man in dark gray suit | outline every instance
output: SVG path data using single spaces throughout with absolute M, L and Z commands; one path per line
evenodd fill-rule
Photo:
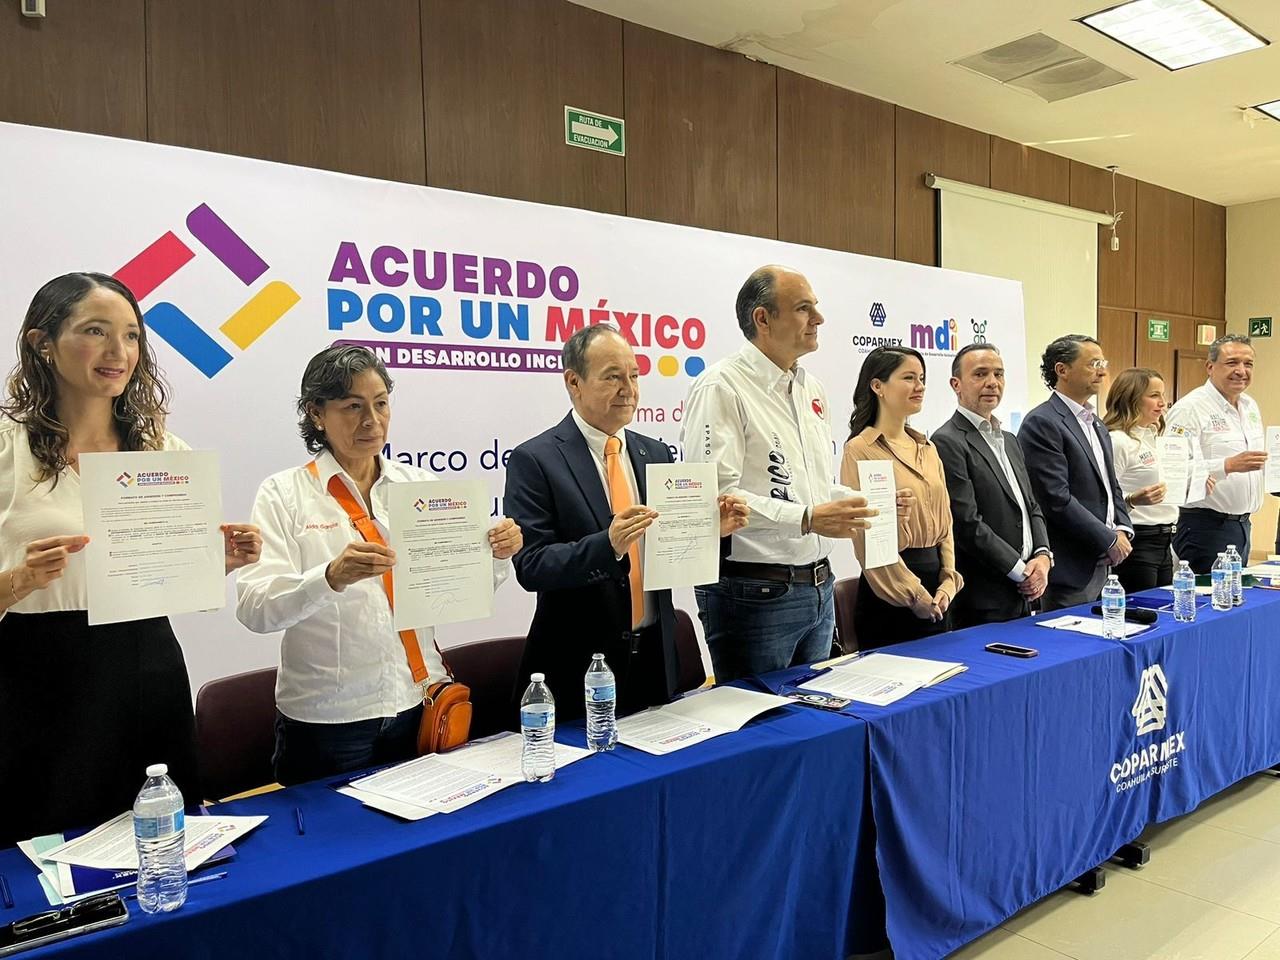
M 1111 440 L 1091 404 L 1107 375 L 1108 363 L 1096 338 L 1069 334 L 1050 343 L 1042 356 L 1041 371 L 1045 383 L 1053 392 L 1048 400 L 1031 410 L 1017 431 L 1035 497 L 1042 507 L 1054 554 L 1054 566 L 1042 605 L 1048 611 L 1097 600 L 1109 569 L 1123 561 L 1131 551 L 1132 524 L 1115 473 Z
M 950 608 L 956 628 L 1005 621 L 1028 615 L 1032 604 L 1044 594 L 1053 560 L 1043 516 L 1034 496 L 1018 443 L 994 415 L 1002 399 L 1005 385 L 1004 364 L 998 349 L 988 342 L 967 345 L 954 357 L 950 382 L 959 402 L 955 415 L 930 436 L 944 464 L 951 503 L 957 567 L 966 584 Z

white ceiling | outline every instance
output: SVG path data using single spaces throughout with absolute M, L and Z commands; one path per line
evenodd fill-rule
M 1114 4 L 1118 0 L 574 0 L 582 5 L 712 46 L 727 48 L 787 69 L 951 121 L 1099 166 L 1117 164 L 1124 174 L 1226 205 L 1280 197 L 1280 123 L 1260 115 L 1251 128 L 1244 120 L 1239 107 L 1280 99 L 1280 0 L 1217 0 L 1218 7 L 1273 43 L 1267 48 L 1172 72 L 1073 20 Z M 1135 78 L 1129 82 L 1052 104 L 952 65 L 952 61 L 1039 31 Z

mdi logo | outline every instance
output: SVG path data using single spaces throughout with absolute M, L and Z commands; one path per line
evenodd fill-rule
M 958 328 L 954 318 L 950 318 L 936 328 L 927 324 L 911 324 L 910 329 L 911 346 L 922 351 L 952 352 L 958 349 L 959 343 Z
M 232 360 L 232 354 L 175 304 L 163 300 L 145 309 L 144 319 L 149 328 L 210 379 Z M 204 202 L 188 213 L 185 223 L 192 236 L 245 286 L 250 287 L 268 271 L 268 264 Z M 113 274 L 132 291 L 140 303 L 196 256 L 189 245 L 169 230 Z M 242 351 L 248 348 L 301 299 L 290 285 L 276 279 L 266 284 L 218 327 L 222 334 Z

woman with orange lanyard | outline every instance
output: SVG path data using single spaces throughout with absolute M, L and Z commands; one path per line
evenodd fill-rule
M 259 634 L 284 630 L 276 692 L 277 709 L 274 769 L 278 782 L 292 784 L 415 756 L 423 689 L 415 674 L 437 680 L 448 676 L 430 627 L 397 634 L 382 576 L 395 565 L 395 553 L 386 545 L 389 484 L 436 479 L 429 471 L 381 457 L 391 420 L 390 395 L 393 384 L 383 364 L 366 347 L 341 345 L 325 349 L 311 359 L 304 372 L 298 404 L 300 434 L 315 461 L 271 476 L 260 487 L 252 514 L 264 537 L 262 560 L 238 582 L 237 616 L 245 626 Z M 520 527 L 504 517 L 489 532 L 495 587 L 507 578 L 511 557 L 523 546 Z M 375 523 L 361 522 L 369 537 L 353 532 L 353 516 L 363 513 Z
M 0 425 L 0 698 L 0 846 L 74 826 L 93 826 L 128 809 L 144 780 L 146 765 L 165 762 L 188 803 L 200 802 L 190 687 L 183 655 L 166 617 L 89 626 L 83 549 L 87 543 L 80 491 L 79 456 L 91 452 L 189 449 L 184 442 L 166 430 L 166 391 L 147 341 L 147 331 L 134 296 L 120 281 L 99 273 L 72 273 L 51 280 L 34 295 L 17 340 L 18 363 L 10 377 Z M 227 573 L 257 560 L 261 539 L 252 525 L 227 524 L 223 526 Z
M 919 432 L 907 425 L 907 419 L 922 409 L 925 387 L 924 357 L 911 348 L 879 346 L 864 361 L 854 395 L 854 408 L 841 468 L 841 483 L 859 489 L 858 460 L 891 460 L 898 492 L 911 491 L 905 512 L 899 509 L 899 562 L 871 569 L 865 569 L 865 533 L 857 531 L 852 542 L 863 571 L 855 609 L 855 625 L 859 647 L 866 650 L 950 630 L 948 607 L 964 583 L 956 569 L 949 496 L 942 463 L 935 447 Z

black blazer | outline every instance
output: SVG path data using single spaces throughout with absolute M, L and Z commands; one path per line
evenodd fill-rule
M 1021 510 L 999 459 L 973 423 L 958 410 L 952 418 L 931 435 L 944 466 L 951 503 L 957 568 L 966 582 L 951 606 L 956 627 L 1014 619 L 1029 614 L 1029 606 L 1008 574 L 1021 558 L 1023 530 Z M 1017 440 L 1012 433 L 1004 431 L 1004 446 L 1030 519 L 1032 554 L 1049 550 L 1048 534 L 1042 512 L 1034 496 Z
M 1106 490 L 1081 423 L 1056 393 L 1030 411 L 1021 425 L 1017 436 L 1035 495 L 1043 511 L 1055 559 L 1050 583 L 1070 590 L 1086 587 L 1117 536 L 1106 524 Z M 1106 483 L 1111 487 L 1116 527 L 1132 529 L 1125 502 L 1115 473 L 1111 440 L 1100 420 L 1095 417 L 1092 425 L 1101 442 L 1106 470 Z
M 515 447 L 507 463 L 504 510 L 522 529 L 525 544 L 512 560 L 520 586 L 538 596 L 514 696 L 520 697 L 532 672 L 543 672 L 556 701 L 558 720 L 573 720 L 584 715 L 583 678 L 594 652 L 604 653 L 620 689 L 626 685 L 632 645 L 623 635 L 631 629 L 630 558 L 616 559 L 607 533 L 612 517 L 600 475 L 585 439 L 570 413 L 559 425 Z M 625 443 L 642 503 L 646 500 L 646 464 L 673 462 L 668 446 L 628 430 Z M 675 695 L 679 674 L 671 591 L 656 591 L 668 696 Z

